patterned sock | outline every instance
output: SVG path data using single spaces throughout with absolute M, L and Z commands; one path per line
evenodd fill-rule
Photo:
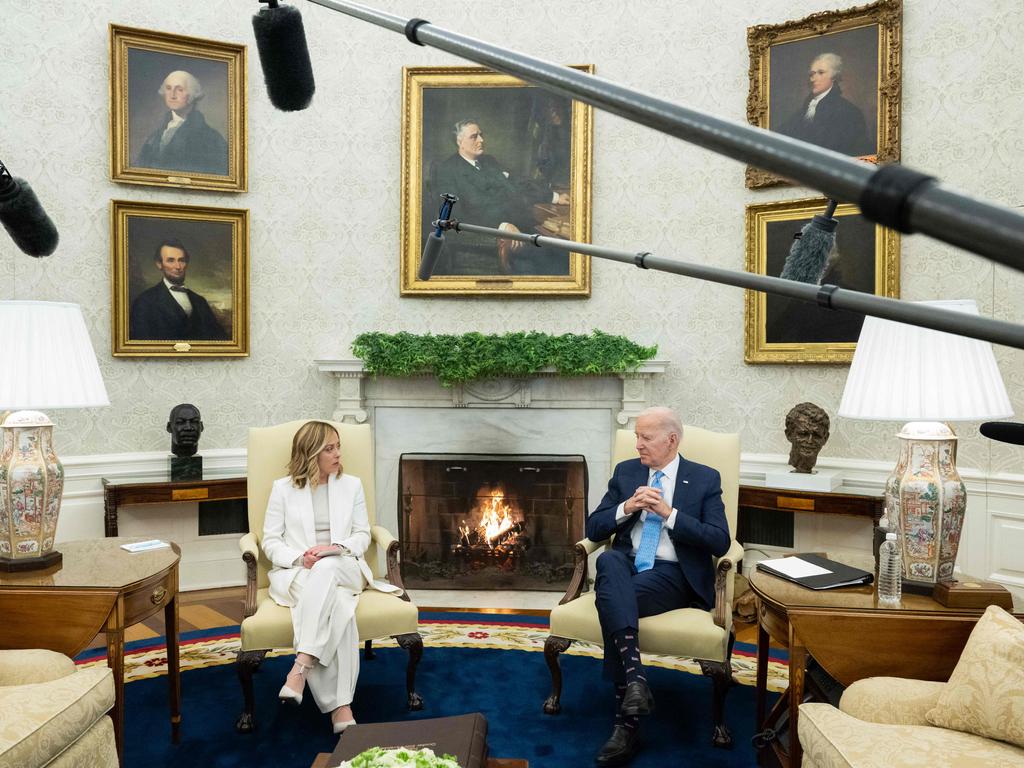
M 612 636 L 612 640 L 622 662 L 627 685 L 638 680 L 646 680 L 638 646 L 638 635 L 637 630 L 630 628 L 615 632 Z
M 620 711 L 626 688 L 626 684 L 616 684 L 616 692 L 615 713 L 614 725 L 619 726 L 623 726 L 628 729 L 635 730 L 639 724 L 639 716 L 635 715 L 628 716 L 624 715 Z

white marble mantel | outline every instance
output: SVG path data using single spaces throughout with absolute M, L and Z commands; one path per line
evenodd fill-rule
M 562 378 L 550 369 L 528 377 L 472 381 L 446 388 L 431 374 L 397 378 L 371 375 L 364 371 L 361 361 L 350 359 L 317 359 L 317 368 L 337 379 L 337 399 L 333 417 L 337 421 L 373 424 L 376 501 L 376 520 L 390 530 L 398 531 L 398 487 L 401 456 L 407 453 L 435 453 L 584 455 L 589 473 L 589 509 L 597 504 L 603 492 L 605 478 L 610 474 L 611 446 L 615 428 L 634 427 L 636 414 L 652 404 L 653 378 L 666 372 L 668 360 L 649 361 L 630 373 Z
M 634 371 L 625 373 L 574 377 L 559 376 L 551 367 L 528 377 L 479 380 L 443 387 L 431 373 L 399 378 L 376 376 L 366 372 L 361 360 L 348 358 L 324 358 L 314 361 L 320 371 L 328 373 L 337 380 L 337 397 L 333 420 L 349 423 L 372 422 L 372 409 L 378 406 L 445 408 L 485 407 L 490 408 L 581 408 L 610 407 L 615 409 L 615 421 L 619 427 L 633 426 L 637 413 L 651 405 L 652 377 L 665 373 L 670 361 L 661 359 L 646 361 Z

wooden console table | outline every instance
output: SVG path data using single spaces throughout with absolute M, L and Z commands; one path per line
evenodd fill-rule
M 125 629 L 163 609 L 166 631 L 172 741 L 178 742 L 180 720 L 180 690 L 177 599 L 180 550 L 177 546 L 130 554 L 119 545 L 139 538 L 119 538 L 57 543 L 63 558 L 62 565 L 41 570 L 0 574 L 0 649 L 41 648 L 56 651 L 73 657 L 85 649 L 97 634 L 105 633 L 108 664 L 114 672 L 115 704 L 111 713 L 119 759 L 123 759 Z
M 809 656 L 842 685 L 847 686 L 860 679 L 879 676 L 895 676 L 922 680 L 947 681 L 983 609 L 946 608 L 928 596 L 904 594 L 899 608 L 879 607 L 873 586 L 814 591 L 754 569 L 749 575 L 750 585 L 757 598 L 758 633 L 756 715 L 758 732 L 775 725 L 785 711 L 789 717 L 789 751 L 775 739 L 766 750 L 773 750 L 783 768 L 799 767 L 803 756 L 797 733 L 798 708 L 804 697 L 806 664 Z M 789 649 L 789 687 L 765 717 L 769 637 Z M 1023 606 L 1017 604 L 1015 615 L 1024 620 Z
M 774 488 L 751 485 L 739 485 L 738 506 L 770 510 L 863 517 L 871 519 L 876 526 L 884 511 L 884 496 L 858 492 L 841 487 L 835 491 L 808 491 Z
M 110 537 L 118 536 L 118 510 L 120 506 L 135 504 L 151 504 L 193 502 L 216 500 L 247 499 L 247 477 L 238 475 L 238 470 L 206 470 L 201 479 L 183 481 L 170 480 L 170 473 L 124 478 L 102 478 L 104 493 L 104 520 L 105 536 Z

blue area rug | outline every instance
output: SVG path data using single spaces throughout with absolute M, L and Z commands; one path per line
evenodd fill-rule
M 600 678 L 600 661 L 588 655 L 561 655 L 564 683 L 561 715 L 543 715 L 542 703 L 550 689 L 550 677 L 541 652 L 501 648 L 431 647 L 428 643 L 419 666 L 416 686 L 427 704 L 423 711 L 411 714 L 404 708 L 406 652 L 394 647 L 377 648 L 377 659 L 362 663 L 354 710 L 360 722 L 378 722 L 482 712 L 488 720 L 491 756 L 528 758 L 531 768 L 573 768 L 593 765 L 593 755 L 611 732 L 613 699 L 609 685 Z M 243 767 L 308 768 L 318 752 L 331 752 L 336 744 L 327 715 L 320 713 L 309 695 L 299 708 L 281 706 L 275 696 L 291 664 L 291 655 L 267 658 L 254 678 L 257 732 L 246 735 L 235 733 L 234 722 L 243 704 L 234 665 L 219 663 L 201 668 L 183 668 L 181 743 L 170 744 L 166 676 L 137 679 L 126 686 L 125 767 L 162 766 L 169 768 Z M 735 738 L 732 751 L 711 747 L 711 680 L 685 671 L 651 666 L 648 670 L 658 709 L 641 724 L 642 751 L 632 764 L 636 768 L 661 768 L 682 763 L 697 766 L 754 766 L 757 760 L 749 742 L 754 730 L 754 688 L 736 684 L 728 694 L 726 720 Z M 546 620 L 502 615 L 497 623 L 521 622 L 545 633 Z M 467 620 L 467 614 L 424 614 L 425 621 Z M 226 633 L 221 629 L 183 635 L 183 642 Z M 472 614 L 474 620 L 487 620 L 482 614 Z

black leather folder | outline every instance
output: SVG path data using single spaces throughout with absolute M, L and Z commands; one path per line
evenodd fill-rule
M 800 554 L 794 556 L 804 561 L 828 570 L 830 573 L 804 577 L 792 577 L 760 562 L 756 565 L 758 569 L 775 576 L 814 590 L 822 590 L 850 586 L 855 586 L 872 584 L 874 580 L 873 574 L 869 572 L 813 554 Z

